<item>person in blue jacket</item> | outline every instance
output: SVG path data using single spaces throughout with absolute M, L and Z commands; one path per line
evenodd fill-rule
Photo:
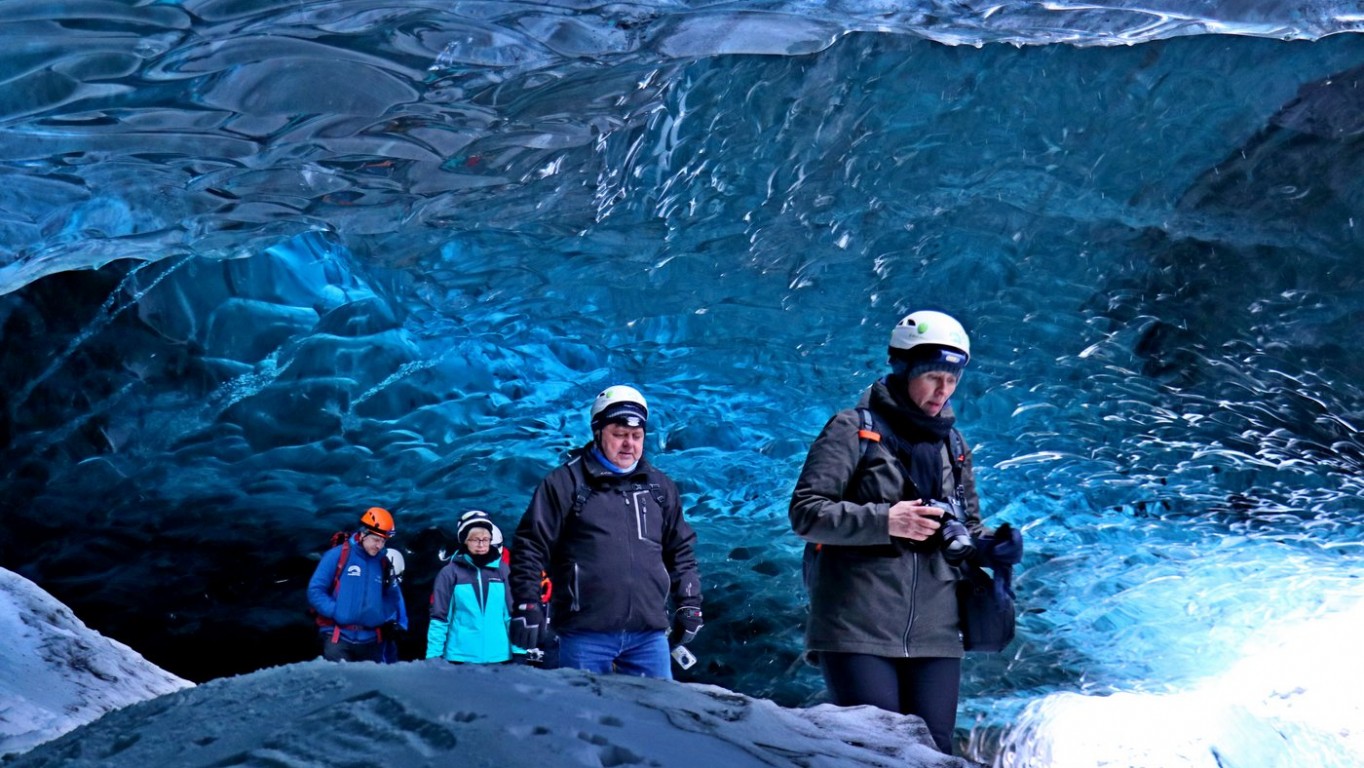
M 383 653 L 383 627 L 387 624 L 394 626 L 405 621 L 406 611 L 398 581 L 392 575 L 392 566 L 383 551 L 396 531 L 391 513 L 381 507 L 372 507 L 362 515 L 359 530 L 323 555 L 308 585 L 308 601 L 316 612 L 323 658 L 333 661 L 381 661 Z
M 428 629 L 426 658 L 459 663 L 503 663 L 511 660 L 513 651 L 509 638 L 511 598 L 507 585 L 509 576 L 508 567 L 502 556 L 503 535 L 485 512 L 474 510 L 461 515 L 457 529 L 458 548 L 437 576 L 434 586 Z

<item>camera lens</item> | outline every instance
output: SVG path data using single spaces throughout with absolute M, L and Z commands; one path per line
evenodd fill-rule
M 943 549 L 945 558 L 954 565 L 972 556 L 975 551 L 975 546 L 969 531 L 966 527 L 955 515 L 956 509 L 955 505 L 948 502 L 935 502 L 931 504 L 945 510 L 942 519 L 942 526 L 940 530 L 943 541 Z

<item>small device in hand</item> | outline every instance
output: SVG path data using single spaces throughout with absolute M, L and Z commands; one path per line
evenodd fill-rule
M 688 670 L 697 663 L 697 659 L 684 645 L 676 645 L 671 652 L 671 656 L 681 669 Z

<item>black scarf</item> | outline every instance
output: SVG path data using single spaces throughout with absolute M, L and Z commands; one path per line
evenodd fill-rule
M 487 553 L 479 554 L 475 554 L 465 549 L 465 553 L 472 562 L 477 566 L 481 568 L 486 566 L 499 558 L 502 554 L 497 547 L 490 547 Z
M 930 499 L 942 497 L 942 446 L 947 441 L 955 422 L 952 416 L 929 416 L 908 398 L 908 380 L 903 375 L 893 375 L 873 385 L 870 397 L 870 406 L 875 415 L 890 431 L 888 444 L 902 464 L 913 488 L 905 488 L 906 498 Z

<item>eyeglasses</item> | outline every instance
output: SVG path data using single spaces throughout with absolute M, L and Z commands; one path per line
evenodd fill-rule
M 479 538 L 471 537 L 466 539 L 466 543 L 471 545 L 478 544 L 491 544 L 492 538 Z

